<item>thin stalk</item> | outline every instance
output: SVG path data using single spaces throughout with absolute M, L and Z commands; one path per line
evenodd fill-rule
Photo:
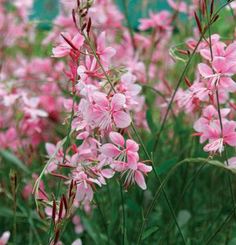
M 119 183 L 120 187 L 121 202 L 122 210 L 122 244 L 125 245 L 126 228 L 126 222 L 125 209 L 124 202 L 125 204 L 124 200 L 124 196 L 123 192 L 122 185 L 123 184 Z

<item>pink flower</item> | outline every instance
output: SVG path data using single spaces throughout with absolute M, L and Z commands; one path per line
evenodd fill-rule
M 195 41 L 199 39 L 199 31 L 195 31 L 195 39 L 191 38 L 186 41 L 187 45 L 190 49 L 194 49 L 196 46 L 198 42 L 199 41 Z M 199 52 L 204 49 L 208 49 L 209 47 L 209 38 L 205 39 L 207 40 L 200 41 L 202 42 L 198 45 L 197 51 Z M 211 35 L 211 44 L 214 45 L 216 43 L 220 40 L 220 36 L 218 34 L 215 34 Z
M 209 86 L 214 90 L 216 86 L 226 90 L 227 91 L 231 92 L 235 92 L 236 90 L 236 83 L 232 80 L 231 76 L 234 74 L 235 70 L 235 62 L 229 61 L 226 58 L 222 57 L 218 57 L 213 60 L 212 64 L 212 68 L 211 68 L 207 65 L 202 63 L 198 65 L 198 69 L 201 76 L 209 82 Z
M 63 164 L 63 160 L 64 156 L 63 149 L 61 148 L 59 148 L 61 143 L 60 141 L 55 145 L 50 143 L 46 143 L 45 146 L 48 156 L 49 160 L 51 157 L 52 159 L 47 168 L 45 172 L 48 173 L 50 173 L 56 170 L 57 169 L 59 164 Z M 71 161 L 68 158 L 68 156 L 65 156 L 65 160 L 66 162 Z
M 208 138 L 208 135 L 204 134 L 206 127 L 210 126 L 213 123 L 217 123 L 215 122 L 219 121 L 218 111 L 216 110 L 214 106 L 210 105 L 206 107 L 203 110 L 202 116 L 194 123 L 194 129 L 199 133 L 200 139 L 200 143 L 201 143 L 205 142 Z M 220 110 L 223 123 L 226 119 L 224 118 L 229 114 L 230 110 L 230 109 L 225 108 L 227 109 L 222 109 Z
M 118 162 L 112 166 L 114 166 L 115 170 L 120 171 L 122 171 L 122 165 L 126 162 L 131 166 L 136 164 L 139 159 L 139 157 L 138 152 L 139 148 L 138 144 L 134 141 L 130 139 L 129 139 L 125 141 L 123 136 L 119 133 L 115 132 L 110 132 L 109 136 L 111 141 L 113 144 L 109 143 L 105 144 L 101 147 L 101 153 L 108 157 L 113 158 Z
M 126 128 L 130 125 L 131 121 L 130 115 L 126 112 L 124 111 L 126 100 L 125 96 L 123 94 L 117 93 L 112 96 L 111 100 L 108 99 L 106 93 L 96 92 L 93 95 L 94 104 L 92 105 L 91 118 L 95 123 L 96 126 L 103 130 L 108 130 L 112 127 L 113 122 L 117 128 Z
M 155 28 L 160 30 L 163 31 L 167 31 L 172 29 L 171 24 L 171 16 L 170 12 L 164 10 L 158 13 L 155 13 L 155 14 L 151 12 L 149 15 L 150 15 L 150 18 L 142 19 L 140 20 L 140 24 L 139 29 L 143 31 L 151 28 Z
M 25 105 L 24 108 L 24 112 L 33 120 L 37 119 L 39 117 L 47 117 L 48 115 L 49 114 L 45 111 L 37 108 L 38 107 L 40 102 L 40 98 L 38 97 L 33 97 L 29 99 L 24 95 L 23 96 L 23 101 Z
M 236 127 L 236 123 L 233 121 L 227 121 L 223 122 L 223 132 L 221 132 L 220 123 L 218 122 L 206 127 L 205 131 L 206 136 L 209 140 L 209 142 L 204 148 L 205 151 L 215 153 L 218 151 L 220 154 L 224 149 L 224 144 L 227 144 L 231 146 L 236 146 L 236 133 L 235 131 Z
M 138 96 L 141 91 L 141 86 L 135 83 L 136 81 L 136 76 L 135 76 L 128 72 L 128 73 L 123 74 L 121 77 L 121 81 L 117 86 L 117 91 L 125 95 L 126 99 L 126 105 L 131 109 L 136 109 L 138 104 L 139 104 L 139 100 L 140 96 Z
M 141 189 L 146 189 L 146 185 L 145 180 L 143 175 L 146 174 L 152 170 L 152 167 L 146 165 L 140 162 L 138 162 L 139 158 L 138 152 L 139 148 L 138 144 L 134 141 L 129 139 L 125 141 L 123 136 L 116 132 L 111 132 L 109 135 L 110 139 L 113 144 L 109 143 L 105 144 L 101 147 L 101 153 L 105 156 L 114 160 L 110 167 L 113 167 L 115 171 L 122 172 L 122 176 L 126 173 L 125 181 L 125 185 L 128 186 L 133 183 L 136 182 Z
M 80 202 L 82 201 L 84 202 L 88 201 L 91 202 L 93 198 L 94 192 L 92 187 L 95 184 L 99 186 L 101 186 L 101 183 L 96 179 L 90 177 L 84 172 L 80 170 L 82 169 L 78 169 L 78 171 L 74 171 L 73 174 L 73 179 L 76 181 L 77 187 L 76 199 Z
M 147 187 L 146 188 L 146 183 L 144 178 L 145 177 L 143 176 L 152 171 L 152 167 L 144 164 L 140 162 L 139 162 L 136 167 L 135 169 L 130 169 L 126 177 L 125 184 L 128 185 L 129 185 L 135 181 L 141 189 L 145 190 Z
M 234 42 L 228 45 L 228 46 L 224 43 L 219 41 L 217 42 L 215 42 L 212 46 L 212 51 L 213 59 L 219 57 L 223 57 L 227 59 L 228 60 L 236 60 L 236 42 Z M 208 47 L 201 49 L 200 53 L 204 59 L 211 60 L 211 51 L 208 44 Z
M 73 49 L 69 43 L 62 37 L 61 36 L 61 41 L 59 45 L 54 48 L 53 47 L 52 53 L 53 51 L 53 56 L 59 58 L 59 57 L 63 57 L 69 55 L 70 53 Z M 73 37 L 68 33 L 64 33 L 65 38 L 70 41 L 74 48 L 78 51 L 82 46 L 84 42 L 84 37 L 79 33 L 78 33 Z
M 88 54 L 87 56 L 86 54 L 85 61 L 84 65 L 82 65 L 78 66 L 77 71 L 78 77 L 79 75 L 79 80 L 83 81 L 87 81 L 89 77 L 90 78 L 102 78 L 103 76 L 103 74 L 99 73 L 99 67 L 95 58 L 91 58 Z
M 98 36 L 97 40 L 97 43 L 96 52 L 99 57 L 101 60 L 103 64 L 107 65 L 112 57 L 116 54 L 116 50 L 114 48 L 110 47 L 106 47 L 106 36 L 105 32 L 103 32 Z
M 167 0 L 168 4 L 175 10 L 179 12 L 181 12 L 186 13 L 187 11 L 187 4 L 185 2 L 177 0 L 179 1 L 175 2 L 174 0 Z

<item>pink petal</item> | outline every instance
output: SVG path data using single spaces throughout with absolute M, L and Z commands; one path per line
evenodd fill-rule
M 216 72 L 220 72 L 225 70 L 226 68 L 226 61 L 224 57 L 217 57 L 213 60 L 212 65 L 212 66 Z
M 135 171 L 135 180 L 139 187 L 144 190 L 146 189 L 146 185 L 145 180 L 143 174 L 139 171 Z
M 227 58 L 228 59 L 236 59 L 236 42 L 234 42 L 229 45 L 228 46 L 226 49 L 225 55 Z
M 105 49 L 105 45 L 106 35 L 104 31 L 98 36 L 97 41 L 97 51 L 100 52 L 104 49 Z
M 109 136 L 112 142 L 117 145 L 123 147 L 124 145 L 124 138 L 120 133 L 114 132 L 110 132 Z
M 139 170 L 144 173 L 147 173 L 152 171 L 152 167 L 142 163 L 138 163 L 138 170 Z
M 187 7 L 186 3 L 185 3 L 182 1 L 178 1 L 174 2 L 173 0 L 167 0 L 168 4 L 174 9 L 180 12 L 186 13 L 187 11 Z
M 229 77 L 224 77 L 220 78 L 220 84 L 226 91 L 231 92 L 235 92 L 236 90 L 236 84 L 234 80 Z
M 45 146 L 46 150 L 48 155 L 50 156 L 54 154 L 56 150 L 56 146 L 55 145 L 50 143 L 46 143 Z
M 131 118 L 129 114 L 123 111 L 117 111 L 119 112 L 115 112 L 113 115 L 114 120 L 115 124 L 117 127 L 118 128 L 127 128 L 131 123 Z
M 207 65 L 202 63 L 201 62 L 198 66 L 199 73 L 204 77 L 207 77 L 212 75 L 213 74 L 212 69 Z
M 79 48 L 83 45 L 84 41 L 84 37 L 79 33 L 77 33 L 72 40 L 72 42 L 77 49 L 81 49 Z
M 110 61 L 108 60 L 116 54 L 116 50 L 115 49 L 111 47 L 107 47 L 107 48 L 103 50 L 101 58 L 105 61 Z
M 103 176 L 106 178 L 112 178 L 114 176 L 115 172 L 111 169 L 104 169 L 101 171 Z
M 201 56 L 206 59 L 209 60 L 211 60 L 211 54 L 209 49 L 201 49 L 200 52 Z
M 139 156 L 137 152 L 128 152 L 127 155 L 127 159 L 128 167 L 131 169 L 136 170 L 138 166 L 137 165 L 137 164 L 139 160 Z
M 102 154 L 106 155 L 104 156 L 112 157 L 116 157 L 120 154 L 120 150 L 114 145 L 109 143 L 105 144 L 101 147 L 101 149 Z
M 107 100 L 107 95 L 104 93 L 99 92 L 95 92 L 93 95 L 93 98 L 95 102 L 96 103 L 101 106 L 104 107 L 108 107 L 109 103 L 108 98 Z
M 121 94 L 122 93 L 118 93 L 116 94 L 112 97 L 111 104 L 112 110 L 117 111 L 123 109 L 124 106 L 126 101 L 125 95 Z
M 52 52 L 54 57 L 59 58 L 66 56 L 70 53 L 70 48 L 62 46 L 58 46 L 54 48 L 53 47 Z
M 236 146 L 236 133 L 234 132 L 230 133 L 232 134 L 226 135 L 228 136 L 224 138 L 225 143 L 226 143 L 231 146 Z
M 129 151 L 137 152 L 139 150 L 139 146 L 134 140 L 128 139 L 126 142 L 126 149 Z

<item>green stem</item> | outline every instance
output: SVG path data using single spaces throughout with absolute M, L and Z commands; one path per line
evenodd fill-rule
M 121 202 L 122 208 L 122 222 L 123 220 L 122 225 L 122 244 L 125 245 L 126 228 L 126 222 L 125 213 L 124 198 L 123 190 L 122 185 L 123 184 L 119 183 L 120 187 Z

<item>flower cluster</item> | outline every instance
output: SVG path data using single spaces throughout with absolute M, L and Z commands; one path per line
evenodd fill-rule
M 236 42 L 229 43 L 227 44 L 220 40 L 220 36 L 214 33 L 211 37 L 203 41 L 198 45 L 197 50 L 205 62 L 198 65 L 197 79 L 191 84 L 189 84 L 189 88 L 184 91 L 180 91 L 176 99 L 179 106 L 185 108 L 188 113 L 195 112 L 201 109 L 202 113 L 199 119 L 197 119 L 194 125 L 196 135 L 200 136 L 200 142 L 203 143 L 208 141 L 204 148 L 205 151 L 214 154 L 218 152 L 222 153 L 226 145 L 234 147 L 236 146 L 236 123 L 232 118 L 235 108 L 234 103 L 231 98 L 231 94 L 236 91 L 236 84 L 232 77 L 236 74 Z M 197 43 L 192 40 L 188 40 L 187 43 L 190 48 L 195 48 Z
M 58 150 L 56 155 L 52 155 L 58 147 L 48 143 L 46 146 L 48 154 L 53 158 L 47 167 L 47 172 L 54 174 L 63 164 L 68 167 L 72 167 L 68 178 L 74 182 L 77 186 L 76 202 L 85 204 L 92 201 L 95 188 L 106 184 L 108 178 L 112 178 L 116 172 L 120 173 L 121 177 L 125 177 L 124 181 L 126 187 L 135 182 L 143 189 L 147 189 L 144 177 L 153 168 L 140 161 L 138 152 L 139 148 L 138 144 L 132 139 L 124 140 L 124 135 L 130 135 L 130 127 L 132 123 L 132 114 L 141 112 L 144 101 L 141 93 L 141 87 L 137 82 L 137 77 L 134 71 L 127 69 L 125 73 L 122 68 L 114 68 L 119 58 L 115 58 L 117 54 L 117 47 L 110 47 L 107 41 L 109 30 L 105 30 L 101 33 L 97 32 L 96 23 L 91 22 L 90 13 L 94 8 L 87 8 L 81 4 L 73 11 L 86 12 L 79 24 L 76 14 L 74 17 L 74 25 L 78 27 L 69 33 L 62 33 L 59 40 L 58 45 L 54 47 L 52 51 L 54 57 L 58 58 L 66 56 L 70 58 L 69 63 L 69 70 L 65 72 L 71 82 L 71 91 L 74 98 L 66 100 L 64 104 L 71 116 L 71 125 L 72 137 L 75 141 L 72 145 L 68 147 L 67 152 L 71 150 L 73 154 L 63 153 L 62 146 Z M 109 137 L 113 144 L 107 142 Z M 75 100 L 78 96 L 79 101 Z M 113 68 L 111 64 L 115 64 Z M 75 142 L 78 140 L 79 144 Z

